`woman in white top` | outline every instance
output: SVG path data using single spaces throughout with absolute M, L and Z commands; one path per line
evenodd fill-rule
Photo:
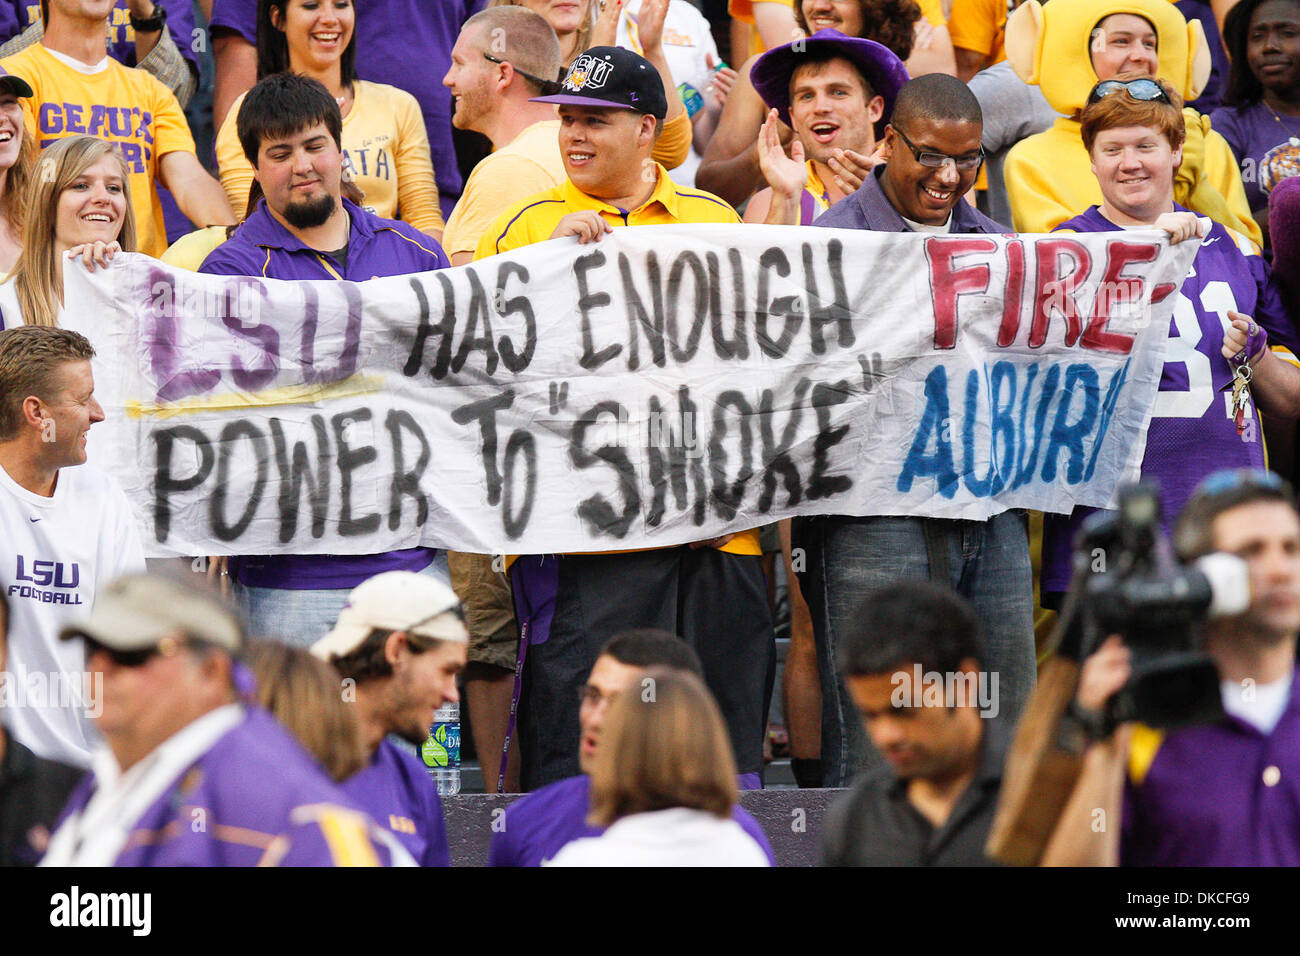
M 22 250 L 10 276 L 0 286 L 0 329 L 24 324 L 56 326 L 63 306 L 63 259 L 69 256 L 80 256 L 87 268 L 106 265 L 117 251 L 136 251 L 136 233 L 127 167 L 114 144 L 89 136 L 74 136 L 56 141 L 38 156 L 26 193 L 26 218 L 22 231 Z
M 701 680 L 692 674 L 672 669 L 651 669 L 614 701 L 606 718 L 592 774 L 590 824 L 607 828 L 601 836 L 577 840 L 565 846 L 547 865 L 560 866 L 769 866 L 763 850 L 731 817 L 737 799 L 736 768 L 725 726 L 714 700 Z

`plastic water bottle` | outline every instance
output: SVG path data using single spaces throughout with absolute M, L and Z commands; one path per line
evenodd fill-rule
M 700 92 L 691 84 L 683 82 L 676 87 L 687 111 L 688 117 L 692 118 L 705 107 L 705 102 Z
M 422 748 L 422 758 L 435 783 L 440 796 L 459 794 L 461 785 L 460 754 L 460 735 L 459 702 L 453 702 L 442 706 L 436 711 L 430 733 Z

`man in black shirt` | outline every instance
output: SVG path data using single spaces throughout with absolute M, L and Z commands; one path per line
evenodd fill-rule
M 7 734 L 0 724 L 0 866 L 34 866 L 43 854 L 54 825 L 81 773 L 79 769 L 38 757 Z M 0 592 L 0 682 L 11 679 L 4 670 L 7 657 L 8 604 L 4 594 Z M 12 690 L 0 684 L 0 707 Z
M 888 764 L 866 774 L 832 810 L 823 828 L 824 862 L 828 865 L 898 866 L 991 865 L 983 851 L 996 807 L 1009 731 L 992 719 L 998 712 L 998 673 L 982 670 L 978 620 L 969 604 L 952 590 L 925 582 L 907 582 L 883 587 L 868 596 L 841 648 L 841 663 L 849 692 L 863 719 L 869 738 Z

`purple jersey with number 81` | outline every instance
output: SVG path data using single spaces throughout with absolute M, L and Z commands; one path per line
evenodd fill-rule
M 1267 331 L 1269 344 L 1278 357 L 1296 364 L 1300 347 L 1266 263 L 1247 238 L 1215 222 L 1203 243 L 1175 301 L 1162 377 L 1149 426 L 1141 476 L 1160 485 L 1166 532 L 1201 479 L 1222 468 L 1265 468 L 1263 434 L 1253 400 L 1247 400 L 1243 428 L 1239 435 L 1231 402 L 1233 369 L 1221 351 L 1226 330 L 1230 327 L 1229 310 L 1250 316 Z M 1073 537 L 1091 509 L 1076 509 L 1072 516 L 1048 515 L 1045 521 L 1041 580 L 1043 592 L 1062 592 L 1069 586 L 1070 552 Z M 1122 227 L 1108 221 L 1096 206 L 1060 225 L 1058 231 L 1087 232 L 1119 231 Z

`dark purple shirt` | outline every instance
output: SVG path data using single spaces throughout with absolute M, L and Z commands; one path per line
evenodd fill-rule
M 450 54 L 464 21 L 486 5 L 486 0 L 369 0 L 364 4 L 356 3 L 356 71 L 360 78 L 401 88 L 414 95 L 421 105 L 444 216 L 448 216 L 463 186 L 452 140 L 450 91 L 441 83 L 451 64 Z M 257 0 L 215 0 L 211 22 L 214 32 L 233 31 L 255 46 Z
M 450 266 L 439 244 L 404 222 L 376 217 L 344 199 L 343 203 L 352 220 L 345 268 L 341 271 L 337 263 L 327 255 L 303 244 L 269 214 L 264 200 L 236 232 L 205 259 L 199 272 L 221 275 L 246 275 L 291 280 L 302 279 L 364 281 L 372 278 L 430 271 Z M 436 551 L 426 548 L 413 548 L 372 555 L 284 555 L 231 558 L 231 574 L 245 586 L 284 589 L 349 589 L 376 574 L 392 570 L 420 571 L 431 563 Z
M 1260 102 L 1246 107 L 1223 107 L 1214 111 L 1211 117 L 1212 127 L 1226 139 L 1241 168 L 1247 198 L 1252 212 L 1258 213 L 1267 209 L 1269 193 L 1281 180 L 1300 174 L 1300 117 L 1274 113 L 1266 104 Z
M 1202 113 L 1209 113 L 1220 106 L 1227 85 L 1230 69 L 1230 62 L 1211 6 L 1202 0 L 1179 0 L 1173 5 L 1188 21 L 1199 20 L 1204 31 L 1210 56 L 1212 68 L 1206 87 L 1198 98 L 1185 104 Z
M 813 226 L 832 228 L 850 228 L 874 231 L 911 232 L 910 227 L 885 195 L 880 185 L 880 178 L 886 168 L 882 165 L 876 168 L 856 191 L 832 206 L 812 223 Z M 950 230 L 951 234 L 974 233 L 997 234 L 1011 231 L 978 211 L 962 198 L 954 205 Z
M 363 816 L 362 808 L 327 777 L 316 762 L 276 720 L 260 708 L 249 708 L 241 722 L 222 736 L 169 786 L 137 821 L 115 866 L 186 867 L 254 866 L 262 861 L 273 841 L 284 842 L 284 855 L 276 857 L 280 866 L 343 866 L 354 847 L 337 835 L 338 829 Z M 94 775 L 87 775 L 71 796 L 63 815 L 84 810 L 94 792 Z M 372 837 L 367 843 L 382 864 L 390 863 L 389 850 Z M 374 825 L 366 818 L 367 830 Z
M 1171 322 L 1156 407 L 1149 423 L 1141 477 L 1159 482 L 1166 533 L 1200 481 L 1221 468 L 1265 468 L 1263 438 L 1252 400 L 1253 425 L 1240 436 L 1224 402 L 1234 373 L 1221 352 L 1227 311 L 1234 310 L 1253 317 L 1268 333 L 1270 346 L 1282 346 L 1300 355 L 1296 333 L 1284 310 L 1277 285 L 1261 255 L 1243 253 L 1237 242 L 1245 241 L 1215 222 L 1181 287 Z M 1043 592 L 1064 592 L 1069 586 L 1071 545 L 1076 532 L 1092 509 L 1077 508 L 1071 517 L 1050 514 L 1045 518 L 1041 578 Z M 1080 232 L 1120 231 L 1095 207 L 1061 224 L 1057 230 Z
M 388 828 L 411 854 L 419 865 L 427 867 L 446 867 L 450 865 L 450 856 L 442 808 L 435 784 L 424 765 L 412 755 L 403 752 L 388 740 L 383 740 L 369 765 L 344 782 L 341 787 L 381 826 Z
M 1182 729 L 1164 734 L 1141 783 L 1126 781 L 1123 804 L 1120 861 L 1125 866 L 1300 866 L 1300 674 L 1293 675 L 1288 705 L 1270 735 L 1230 715 L 1217 724 Z
M 0 42 L 5 42 L 22 32 L 28 22 L 24 12 L 27 4 L 18 0 L 3 0 L 0 4 Z
M 1300 317 L 1300 177 L 1281 182 L 1269 198 L 1269 228 L 1273 254 L 1273 272 L 1290 315 Z
M 517 800 L 506 811 L 502 829 L 494 833 L 489 853 L 488 865 L 496 867 L 535 867 L 554 857 L 562 847 L 577 839 L 601 835 L 604 831 L 587 823 L 586 819 L 590 809 L 591 780 L 587 775 L 581 774 L 541 788 Z M 736 805 L 731 816 L 759 845 L 772 865 L 777 864 L 770 844 L 756 820 L 740 806 Z

